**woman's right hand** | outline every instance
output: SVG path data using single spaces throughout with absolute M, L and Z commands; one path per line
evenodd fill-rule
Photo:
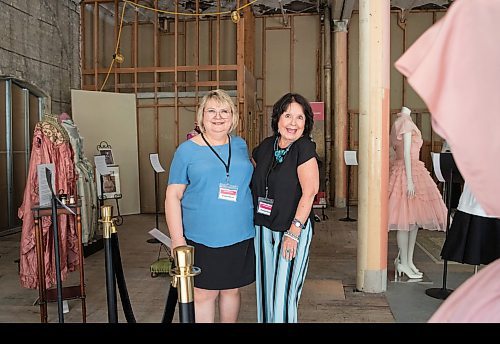
M 172 238 L 172 250 L 171 254 L 173 254 L 173 249 L 180 246 L 187 246 L 186 241 L 184 236 L 176 238 Z
M 412 180 L 407 180 L 407 196 L 408 198 L 412 198 L 415 197 L 415 189 L 414 184 Z

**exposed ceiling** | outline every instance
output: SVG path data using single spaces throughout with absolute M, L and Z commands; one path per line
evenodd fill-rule
M 308 13 L 322 13 L 325 4 L 329 4 L 332 11 L 332 16 L 334 20 L 346 19 L 350 19 L 353 10 L 358 10 L 358 0 L 257 0 L 251 6 L 255 15 L 262 15 Z M 159 13 L 160 17 L 174 18 L 176 12 L 183 13 L 214 15 L 214 13 L 224 12 L 228 13 L 247 3 L 251 0 L 199 0 L 198 11 L 197 9 L 196 0 L 181 0 L 177 1 L 167 0 L 158 0 L 158 9 L 172 13 Z M 391 6 L 394 8 L 406 9 L 406 10 L 418 8 L 447 8 L 454 0 L 391 0 Z M 139 21 L 144 22 L 151 22 L 154 16 L 154 12 L 145 8 L 128 6 L 125 13 L 124 22 L 133 22 L 137 12 Z M 114 3 L 100 5 L 108 15 L 114 15 Z M 141 5 L 154 9 L 154 0 L 141 1 Z

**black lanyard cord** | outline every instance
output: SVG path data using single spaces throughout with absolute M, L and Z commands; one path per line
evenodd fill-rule
M 227 135 L 228 137 L 229 142 L 228 145 L 229 145 L 228 150 L 229 150 L 228 155 L 228 163 L 224 162 L 224 161 L 220 156 L 213 148 L 210 144 L 206 139 L 203 134 L 202 132 L 201 135 L 201 136 L 204 141 L 207 145 L 217 157 L 223 164 L 225 168 L 226 172 L 226 182 L 230 181 L 229 180 L 229 172 L 231 160 L 231 139 L 229 135 Z
M 276 152 L 279 148 L 278 144 L 279 136 L 277 136 L 274 142 L 273 149 L 273 156 L 269 165 L 265 180 L 265 195 L 266 199 L 268 196 L 268 192 L 269 186 L 268 182 L 271 171 L 275 169 L 277 165 L 284 161 L 284 157 L 291 147 L 292 144 L 288 145 L 286 149 L 284 149 L 284 154 L 283 152 L 281 161 L 278 161 L 275 151 Z

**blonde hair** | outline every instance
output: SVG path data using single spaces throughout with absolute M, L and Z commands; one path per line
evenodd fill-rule
M 206 130 L 203 124 L 203 117 L 206 103 L 210 100 L 215 100 L 218 104 L 223 105 L 229 105 L 231 109 L 232 117 L 232 124 L 230 128 L 229 132 L 232 132 L 238 125 L 239 120 L 239 116 L 235 105 L 233 101 L 226 91 L 220 89 L 216 89 L 208 92 L 202 99 L 198 107 L 196 119 L 202 132 L 205 132 Z

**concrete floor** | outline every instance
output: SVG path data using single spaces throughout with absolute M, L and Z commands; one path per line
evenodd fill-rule
M 357 222 L 342 222 L 337 220 L 345 215 L 345 211 L 327 209 L 326 214 L 330 219 L 318 223 L 312 245 L 310 263 L 306 281 L 299 306 L 299 323 L 385 323 L 426 322 L 443 301 L 425 295 L 428 288 L 442 288 L 443 263 L 434 259 L 429 248 L 419 244 L 415 251 L 415 263 L 425 275 L 421 281 L 394 281 L 394 271 L 393 260 L 397 251 L 394 232 L 389 235 L 388 275 L 387 292 L 378 294 L 356 292 L 356 258 Z M 155 220 L 154 215 L 134 215 L 124 217 L 124 223 L 118 230 L 122 260 L 128 291 L 137 323 L 161 323 L 169 282 L 168 277 L 151 278 L 150 265 L 157 259 L 159 245 L 145 242 L 151 238 L 147 232 L 154 227 Z M 34 304 L 38 296 L 37 290 L 22 289 L 19 284 L 16 260 L 19 254 L 19 233 L 0 237 L 0 323 L 40 323 L 39 307 Z M 100 250 L 85 259 L 85 274 L 87 302 L 87 321 L 91 323 L 107 323 L 107 315 L 104 261 L 104 251 Z M 256 323 L 254 285 L 242 289 L 242 302 L 239 322 L 244 323 Z M 473 273 L 473 267 L 453 263 L 448 265 L 447 288 L 454 289 Z M 81 322 L 80 300 L 69 300 L 70 311 L 65 316 L 65 322 Z M 430 238 L 439 243 L 445 233 L 432 233 L 420 231 L 421 240 Z M 58 322 L 56 303 L 49 305 L 49 322 Z M 78 273 L 74 272 L 63 285 L 77 284 Z M 120 323 L 126 322 L 119 302 L 118 310 Z M 160 229 L 165 232 L 165 224 L 160 224 Z M 355 207 L 350 215 L 356 217 Z M 173 322 L 178 322 L 177 313 Z

